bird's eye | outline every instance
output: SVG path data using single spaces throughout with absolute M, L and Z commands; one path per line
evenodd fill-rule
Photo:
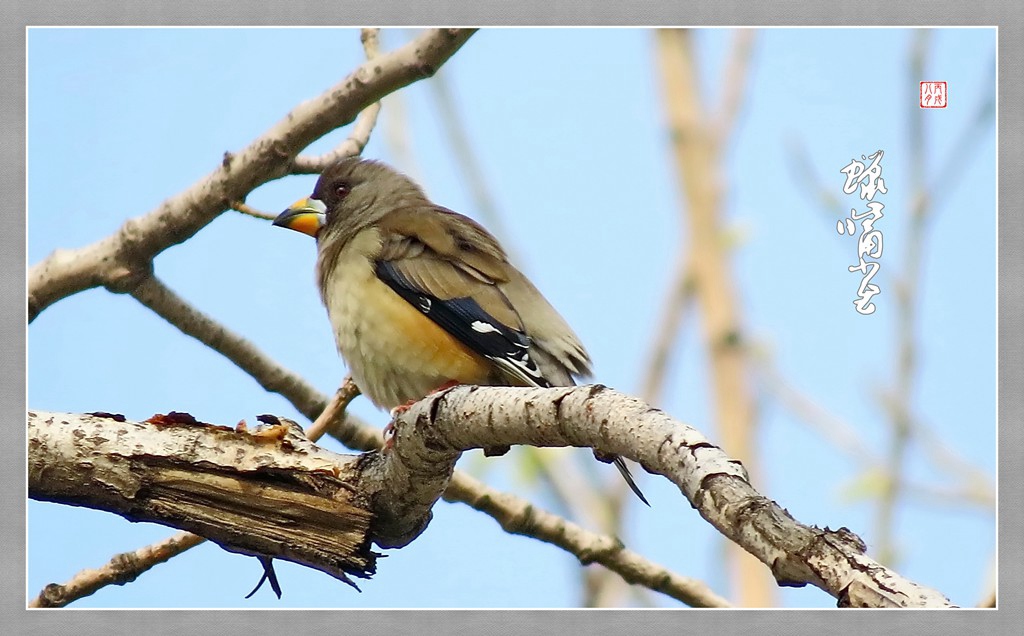
M 338 199 L 342 199 L 346 197 L 349 193 L 351 189 L 348 183 L 341 182 L 336 184 L 335 185 L 334 191 Z

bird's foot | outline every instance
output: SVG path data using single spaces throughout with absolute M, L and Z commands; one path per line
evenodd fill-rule
M 396 432 L 395 417 L 398 413 L 408 409 L 411 404 L 412 403 L 393 408 L 391 411 L 392 418 L 384 428 L 382 432 L 384 443 L 382 448 L 382 452 L 386 452 L 390 451 L 394 444 L 394 437 Z
M 395 423 L 397 417 L 411 408 L 418 400 L 412 399 L 405 403 L 395 407 L 390 410 L 391 421 L 387 424 L 383 430 L 384 443 L 383 450 L 387 451 L 391 449 L 394 443 Z M 457 386 L 461 383 L 456 380 L 449 380 L 431 391 L 427 395 L 432 395 L 444 390 Z
M 428 395 L 432 395 L 453 387 L 458 386 L 462 383 L 456 380 L 448 380 L 448 381 L 439 386 L 428 393 Z
M 411 408 L 418 400 L 410 400 L 405 403 L 395 407 L 390 410 L 390 415 L 391 419 L 382 431 L 384 440 L 383 451 L 388 451 L 393 447 L 394 441 L 394 437 L 396 430 L 396 421 L 398 416 Z

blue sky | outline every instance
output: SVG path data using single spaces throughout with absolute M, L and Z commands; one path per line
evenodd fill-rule
M 910 206 L 908 115 L 917 105 L 918 80 L 947 81 L 950 107 L 924 112 L 926 173 L 934 178 L 994 81 L 994 29 L 934 30 L 924 78 L 910 77 L 906 62 L 913 31 L 902 29 L 769 29 L 756 32 L 747 93 L 723 167 L 725 216 L 735 243 L 732 262 L 746 334 L 791 384 L 852 426 L 879 456 L 890 437 L 878 394 L 893 383 L 895 354 L 895 273 L 902 271 Z M 664 118 L 652 32 L 638 29 L 488 29 L 475 34 L 442 70 L 503 221 L 505 239 L 529 274 L 580 335 L 595 360 L 596 381 L 635 393 L 681 239 L 679 190 Z M 335 84 L 363 60 L 357 29 L 30 29 L 28 39 L 28 265 L 57 249 L 86 246 L 187 187 L 304 101 Z M 286 596 L 279 602 L 267 590 L 243 600 L 261 572 L 257 562 L 205 544 L 149 572 L 130 585 L 101 590 L 78 607 L 561 607 L 578 603 L 578 563 L 549 545 L 503 533 L 493 521 L 461 505 L 441 503 L 427 532 L 406 549 L 391 552 L 360 594 L 320 573 L 287 564 L 277 566 Z M 282 398 L 266 393 L 225 359 L 175 330 L 132 299 L 97 289 L 70 297 L 45 310 L 28 328 L 28 403 L 32 408 L 57 411 L 114 411 L 139 419 L 170 410 L 187 411 L 207 422 L 233 423 L 266 412 L 298 417 Z M 956 162 L 957 179 L 938 184 L 922 262 L 918 338 L 920 370 L 912 397 L 913 411 L 930 431 L 994 479 L 996 448 L 995 130 L 989 124 Z M 328 394 L 345 374 L 313 283 L 314 244 L 307 237 L 227 212 L 189 241 L 156 258 L 155 272 L 171 288 Z M 765 392 L 758 393 L 760 489 L 807 524 L 849 527 L 874 546 L 874 504 L 850 495 L 862 469 Z M 910 499 L 897 516 L 898 571 L 967 605 L 975 603 L 985 587 L 995 544 L 994 514 Z M 29 502 L 28 594 L 172 532 L 96 511 Z M 384 103 L 384 113 L 364 155 L 389 161 L 418 178 L 436 202 L 478 218 L 427 86 L 417 83 Z M 845 269 L 856 261 L 854 241 L 835 232 L 838 215 L 818 205 L 814 186 L 792 171 L 788 149 L 797 140 L 825 187 L 849 207 L 863 207 L 855 195 L 843 196 L 840 169 L 861 155 L 884 149 L 885 216 L 878 224 L 885 238 L 875 315 L 859 316 L 852 305 L 860 278 Z M 631 509 L 624 540 L 636 550 L 727 595 L 717 536 L 670 484 L 644 474 L 642 485 L 654 507 Z M 689 323 L 661 407 L 716 439 L 699 325 Z M 714 109 L 733 32 L 702 29 L 695 39 L 706 108 Z M 471 452 L 461 461 L 495 486 L 546 502 L 510 458 L 483 460 Z M 274 213 L 311 190 L 314 177 L 293 177 L 266 184 L 248 198 L 251 205 Z M 917 449 L 909 457 L 909 474 L 918 481 L 951 484 Z M 819 590 L 781 590 L 786 606 L 831 606 L 835 602 Z M 400 105 L 412 161 L 387 141 Z M 382 426 L 386 416 L 359 399 L 353 410 Z M 392 49 L 408 39 L 409 31 L 385 31 L 381 44 Z M 309 150 L 325 152 L 348 133 L 337 130 Z

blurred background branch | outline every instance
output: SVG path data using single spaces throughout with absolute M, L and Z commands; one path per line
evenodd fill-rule
M 659 334 L 656 339 L 644 392 L 654 396 L 660 394 L 666 355 L 673 338 L 667 335 L 678 328 L 683 311 L 692 294 L 700 306 L 704 343 L 709 359 L 715 418 L 723 448 L 742 461 L 755 483 L 764 483 L 756 448 L 756 421 L 744 350 L 745 339 L 736 285 L 730 266 L 730 246 L 724 238 L 724 180 L 722 162 L 743 100 L 754 33 L 753 29 L 736 29 L 722 84 L 723 102 L 711 112 L 719 113 L 717 120 L 704 106 L 692 33 L 681 29 L 658 29 L 655 35 L 667 124 L 670 133 L 679 186 L 684 198 L 682 219 L 688 238 L 681 242 L 680 252 L 688 255 L 678 259 Z M 762 564 L 734 545 L 725 550 L 735 599 L 744 607 L 770 607 L 775 605 L 775 584 Z

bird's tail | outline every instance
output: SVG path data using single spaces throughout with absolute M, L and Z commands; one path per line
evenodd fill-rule
M 636 484 L 632 476 L 630 471 L 622 457 L 616 455 L 612 461 L 635 495 L 645 504 L 650 507 L 650 504 Z

